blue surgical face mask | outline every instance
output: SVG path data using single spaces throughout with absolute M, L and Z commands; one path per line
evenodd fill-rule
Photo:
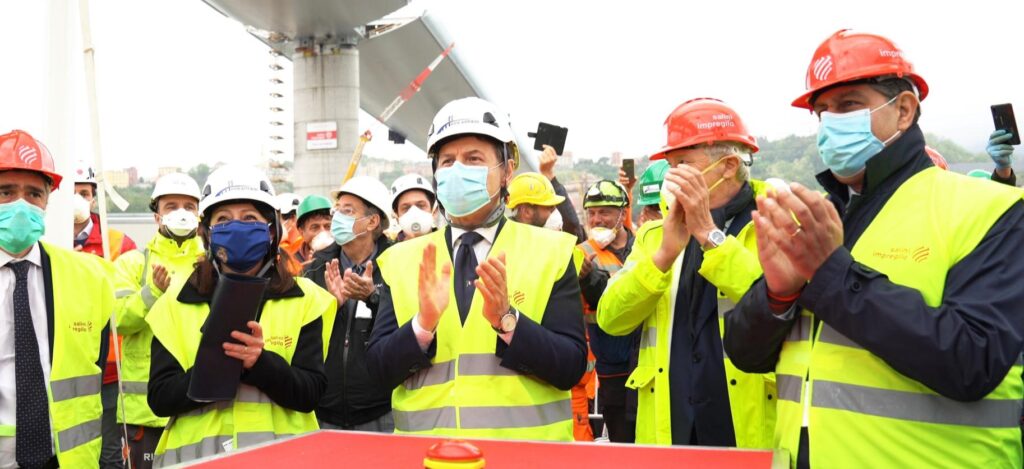
M 489 171 L 502 165 L 500 164 L 492 167 L 480 166 L 468 166 L 456 161 L 452 166 L 437 170 L 435 177 L 437 184 L 437 197 L 443 206 L 448 215 L 455 217 L 462 217 L 470 215 L 485 206 L 494 196 L 488 192 L 487 184 Z
M 222 264 L 237 272 L 244 272 L 253 268 L 266 258 L 271 246 L 271 237 L 268 223 L 255 221 L 251 222 L 234 220 L 215 225 L 211 229 L 209 252 Z
M 344 245 L 365 233 L 354 234 L 354 226 L 355 222 L 367 217 L 356 218 L 338 211 L 336 211 L 332 217 L 331 232 L 337 245 Z
M 863 109 L 846 113 L 821 112 L 817 143 L 820 157 L 826 166 L 836 175 L 842 177 L 852 177 L 865 169 L 867 161 L 884 149 L 887 144 L 897 138 L 901 132 L 897 132 L 883 143 L 875 137 L 871 128 L 871 115 L 876 111 L 894 102 L 897 96 L 886 103 L 874 109 Z
M 44 210 L 28 203 L 23 198 L 16 201 L 0 205 L 0 247 L 6 251 L 13 254 L 21 253 L 33 245 L 45 233 Z

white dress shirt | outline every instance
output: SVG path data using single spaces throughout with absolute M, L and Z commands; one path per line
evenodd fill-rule
M 494 242 L 498 227 L 498 223 L 490 227 L 485 227 L 472 230 L 484 238 L 474 246 L 474 250 L 478 263 L 485 260 Z M 457 265 L 457 256 L 461 242 L 461 236 L 467 231 L 453 226 L 451 228 L 452 241 L 453 265 Z
M 0 425 L 14 425 L 16 421 L 16 402 L 15 333 L 13 299 L 16 283 L 15 273 L 5 265 L 14 262 L 29 262 L 31 266 L 28 271 L 27 286 L 32 319 L 38 345 L 40 359 L 45 382 L 49 384 L 50 374 L 50 361 L 48 331 L 48 324 L 40 246 L 37 242 L 23 259 L 16 259 L 0 249 Z M 15 438 L 0 438 L 0 469 L 15 468 Z

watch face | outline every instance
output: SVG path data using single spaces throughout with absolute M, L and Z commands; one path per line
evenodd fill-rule
M 725 241 L 726 237 L 724 233 L 719 230 L 715 230 L 710 233 L 709 238 L 716 246 L 721 244 Z
M 501 321 L 501 327 L 502 331 L 506 332 L 510 332 L 515 329 L 517 322 L 515 314 L 509 313 L 502 316 Z

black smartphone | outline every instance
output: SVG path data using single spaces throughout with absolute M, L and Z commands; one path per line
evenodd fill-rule
M 635 163 L 634 159 L 630 158 L 626 158 L 622 160 L 621 167 L 627 178 L 631 183 L 635 180 Z
M 1017 127 L 1011 103 L 991 105 L 991 110 L 996 130 L 1004 130 L 1012 134 L 1012 138 L 1007 143 L 1011 145 L 1021 145 L 1020 134 Z
M 543 145 L 549 145 L 555 149 L 556 154 L 562 155 L 564 150 L 567 133 L 567 128 L 551 124 L 539 122 L 537 132 L 533 132 L 526 134 L 535 140 L 533 149 L 543 151 Z

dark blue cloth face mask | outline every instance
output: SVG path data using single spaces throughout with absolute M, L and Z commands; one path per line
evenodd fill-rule
M 271 238 L 268 224 L 263 222 L 248 222 L 235 220 L 215 225 L 211 228 L 210 247 L 210 253 L 220 264 L 224 265 L 237 272 L 245 272 L 259 264 L 268 254 L 271 244 Z

